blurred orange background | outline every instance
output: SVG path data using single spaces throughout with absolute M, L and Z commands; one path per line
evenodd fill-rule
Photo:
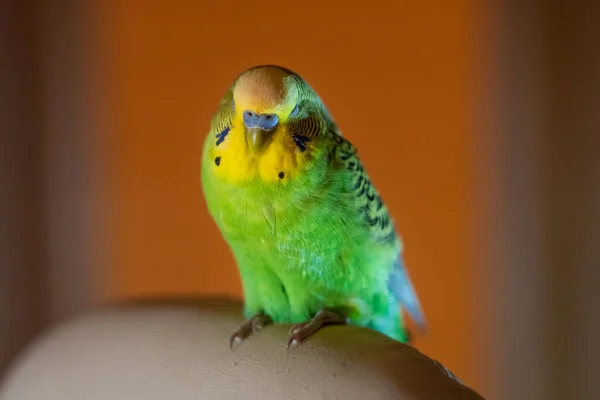
M 202 145 L 212 114 L 234 78 L 244 69 L 261 64 L 279 64 L 298 72 L 319 92 L 345 135 L 358 147 L 361 157 L 393 215 L 406 244 L 406 260 L 429 321 L 431 331 L 415 343 L 422 351 L 441 361 L 476 390 L 482 381 L 481 358 L 473 344 L 482 332 L 475 322 L 475 239 L 473 230 L 475 177 L 474 121 L 478 24 L 476 1 L 383 2 L 344 4 L 329 2 L 261 2 L 259 6 L 244 6 L 230 2 L 169 3 L 139 0 L 115 3 L 105 10 L 111 27 L 102 31 L 102 42 L 110 52 L 104 55 L 112 126 L 106 137 L 110 174 L 105 190 L 112 198 L 110 241 L 116 259 L 112 263 L 106 292 L 111 298 L 162 293 L 226 293 L 241 296 L 241 285 L 233 257 L 207 212 L 200 185 L 199 170 Z
M 233 257 L 208 213 L 200 184 L 201 151 L 211 116 L 233 79 L 244 69 L 261 64 L 279 64 L 300 73 L 322 97 L 345 136 L 352 141 L 389 208 L 405 242 L 407 266 L 423 304 L 431 329 L 413 343 L 420 351 L 441 362 L 487 399 L 533 399 L 597 398 L 597 365 L 600 333 L 598 291 L 600 224 L 600 89 L 600 25 L 590 2 L 440 0 L 356 3 L 326 2 L 164 2 L 156 0 L 64 0 L 60 8 L 50 0 L 24 0 L 3 5 L 0 21 L 0 372 L 43 329 L 110 299 L 179 294 L 224 294 L 241 296 L 241 284 Z

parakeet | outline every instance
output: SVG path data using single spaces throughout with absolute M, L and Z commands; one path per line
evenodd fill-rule
M 355 324 L 373 329 L 401 342 L 408 342 L 408 334 L 401 312 L 404 308 L 420 328 L 425 330 L 425 321 L 421 305 L 403 262 L 403 245 L 392 218 L 357 155 L 357 150 L 341 133 L 320 97 L 304 79 L 289 69 L 272 65 L 262 65 L 243 71 L 230 86 L 213 118 L 204 144 L 201 168 L 201 179 L 208 210 L 229 246 L 237 263 L 243 287 L 245 323 L 229 338 L 232 348 L 269 323 L 292 324 L 287 348 L 296 346 L 324 326 L 334 324 Z

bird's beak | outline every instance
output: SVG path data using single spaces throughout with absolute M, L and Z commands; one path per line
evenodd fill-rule
M 263 114 L 257 113 L 251 110 L 246 110 L 243 114 L 243 119 L 246 130 L 246 136 L 250 151 L 254 158 L 258 158 L 264 151 L 272 139 L 274 133 L 280 120 L 276 114 Z
M 269 131 L 256 127 L 251 128 L 247 128 L 246 131 L 247 142 L 251 153 L 254 158 L 258 158 L 264 151 L 270 142 L 273 136 L 274 130 L 269 130 Z

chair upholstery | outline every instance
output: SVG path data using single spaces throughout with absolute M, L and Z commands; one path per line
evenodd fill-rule
M 297 348 L 288 352 L 287 347 L 288 326 L 270 325 L 248 339 L 232 352 L 229 348 L 229 336 L 243 321 L 239 302 L 222 299 L 181 299 L 112 304 L 84 314 L 51 328 L 30 345 L 11 366 L 0 384 L 0 400 L 25 400 L 34 399 L 57 400 L 244 399 L 414 399 L 456 399 L 469 400 L 483 399 L 478 394 L 460 383 L 443 367 L 415 349 L 389 339 L 383 335 L 364 328 L 349 326 L 333 326 L 323 329 Z

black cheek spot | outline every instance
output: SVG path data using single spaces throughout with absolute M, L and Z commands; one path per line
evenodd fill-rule
M 298 148 L 303 152 L 307 149 L 307 142 L 309 142 L 312 140 L 308 137 L 303 135 L 294 135 L 293 138 Z
M 226 127 L 224 130 L 216 135 L 217 140 L 215 144 L 217 146 L 218 146 L 224 141 L 226 136 L 227 136 L 230 129 L 229 127 Z
M 280 178 L 278 179 L 283 179 L 285 176 L 284 172 L 279 172 L 278 177 Z
M 216 157 L 214 161 L 216 166 L 219 166 L 221 162 L 221 157 L 219 156 L 220 157 Z

